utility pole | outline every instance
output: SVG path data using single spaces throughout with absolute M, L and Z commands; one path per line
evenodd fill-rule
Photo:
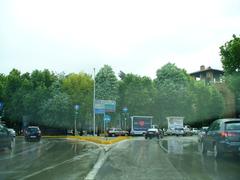
M 93 78 L 94 83 L 93 90 L 93 135 L 94 137 L 96 132 L 95 131 L 96 128 L 94 127 L 96 126 L 95 123 L 95 69 L 94 67 Z
M 76 123 L 77 120 L 78 112 L 80 108 L 80 105 L 76 104 L 74 107 L 75 111 L 74 125 L 74 135 L 76 136 L 78 134 L 77 129 L 77 121 Z

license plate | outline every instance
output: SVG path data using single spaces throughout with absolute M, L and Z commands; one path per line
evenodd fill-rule
M 36 138 L 36 136 L 30 136 L 30 138 Z
M 153 132 L 149 132 L 149 134 L 155 134 Z

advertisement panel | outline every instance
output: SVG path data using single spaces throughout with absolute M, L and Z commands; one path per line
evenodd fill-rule
M 152 124 L 152 121 L 153 117 L 151 116 L 133 116 L 131 117 L 132 121 L 131 134 L 134 135 L 140 135 L 144 133 L 150 128 L 151 128 Z

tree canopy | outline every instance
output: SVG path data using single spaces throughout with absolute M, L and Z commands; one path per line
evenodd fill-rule
M 185 124 L 201 126 L 200 125 L 207 124 L 213 120 L 223 115 L 225 103 L 222 95 L 216 87 L 212 85 L 205 85 L 202 82 L 196 81 L 182 69 L 180 69 L 174 64 L 169 63 L 156 71 L 157 77 L 153 80 L 148 77 L 120 72 L 120 79 L 118 80 L 112 68 L 108 65 L 104 65 L 99 71 L 96 76 L 96 99 L 112 100 L 116 100 L 117 104 L 116 112 L 110 114 L 112 119 L 110 125 L 114 127 L 122 126 L 120 122 L 123 117 L 123 113 L 122 108 L 128 107 L 128 117 L 132 115 L 147 115 L 154 116 L 154 123 L 166 126 L 166 116 L 181 116 L 185 117 Z M 80 110 L 77 119 L 77 129 L 91 129 L 92 125 L 93 109 L 93 77 L 83 72 L 67 74 L 58 74 L 45 70 L 36 70 L 31 73 L 22 73 L 15 68 L 7 75 L 0 74 L 0 101 L 4 102 L 4 112 L 5 110 L 4 120 L 9 123 L 22 125 L 23 119 L 27 119 L 29 124 L 35 124 L 48 127 L 67 128 L 65 129 L 73 128 L 74 123 L 74 105 L 79 104 Z M 97 116 L 96 123 L 98 128 L 102 129 L 103 123 L 102 116 Z M 232 80 L 232 85 L 238 83 Z M 130 119 L 128 118 L 128 126 L 130 126 Z
M 232 74 L 236 72 L 240 72 L 240 37 L 238 37 L 235 35 L 233 35 L 233 39 L 232 39 L 224 44 L 224 45 L 220 47 L 220 51 L 221 59 L 223 65 L 224 71 L 228 74 Z

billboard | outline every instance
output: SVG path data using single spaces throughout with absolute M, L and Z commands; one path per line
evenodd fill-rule
M 143 117 L 139 116 L 133 116 L 132 119 L 132 126 L 134 131 L 147 131 L 147 129 L 151 128 L 152 122 L 152 117 L 149 117 L 145 116 L 147 117 L 141 116 Z

